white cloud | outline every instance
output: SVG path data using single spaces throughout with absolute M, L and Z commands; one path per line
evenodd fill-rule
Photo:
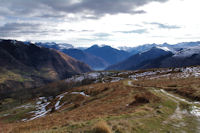
M 22 32 L 18 32 L 18 36 L 6 36 L 1 35 L 0 37 L 20 39 L 21 38 L 34 41 L 53 41 L 71 43 L 78 46 L 97 44 L 108 44 L 116 47 L 120 45 L 131 46 L 150 43 L 165 43 L 163 42 L 175 43 L 185 41 L 197 41 L 200 34 L 200 19 L 198 19 L 200 8 L 199 9 L 200 1 L 198 0 L 169 0 L 168 2 L 162 3 L 155 2 L 149 3 L 144 0 L 142 4 L 138 3 L 140 0 L 130 0 L 131 4 L 135 5 L 134 10 L 144 11 L 147 13 L 139 14 L 131 14 L 131 6 L 127 6 L 127 10 L 123 5 L 123 9 L 117 10 L 112 5 L 112 9 L 102 7 L 97 9 L 93 8 L 94 3 L 87 5 L 84 4 L 91 0 L 86 1 L 82 0 L 70 1 L 72 5 L 77 5 L 78 10 L 90 9 L 90 13 L 86 14 L 86 10 L 83 12 L 72 11 L 66 14 L 70 7 L 66 10 L 57 8 L 59 7 L 66 6 L 66 3 L 63 4 L 59 2 L 54 5 L 51 0 L 45 2 L 38 7 L 43 7 L 43 9 L 38 11 L 33 8 L 24 10 L 7 10 L 10 5 L 5 4 L 4 8 L 0 8 L 0 14 L 6 11 L 8 11 L 6 15 L 1 15 L 0 20 L 3 20 L 1 28 L 3 28 L 3 24 L 10 23 L 29 23 L 40 24 L 40 26 L 35 29 L 33 34 L 25 34 Z M 29 11 L 34 11 L 30 16 L 28 11 L 26 14 L 17 16 L 12 15 L 26 10 Z M 20 0 L 21 6 L 30 5 L 30 3 L 23 3 L 23 0 Z M 123 1 L 116 3 L 119 8 Z M 33 4 L 33 7 L 37 7 L 38 4 Z M 26 31 L 33 31 L 29 29 Z M 101 1 L 106 3 L 105 0 Z

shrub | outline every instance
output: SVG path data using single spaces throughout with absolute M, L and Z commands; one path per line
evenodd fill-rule
M 102 121 L 98 123 L 97 123 L 92 132 L 93 133 L 112 133 L 112 132 L 110 128 L 107 124 L 106 122 Z
M 168 85 L 168 87 L 177 87 L 177 85 L 175 84 L 170 84 L 172 85 Z

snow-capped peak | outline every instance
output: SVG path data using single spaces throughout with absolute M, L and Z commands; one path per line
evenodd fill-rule
M 174 56 L 177 57 L 188 57 L 193 55 L 194 54 L 199 54 L 200 52 L 200 46 L 197 46 L 193 47 L 187 48 L 177 52 Z
M 163 49 L 161 50 L 168 51 L 172 51 L 167 47 L 162 47 L 158 46 L 155 48 Z

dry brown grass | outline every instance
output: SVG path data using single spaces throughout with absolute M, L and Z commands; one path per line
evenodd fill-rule
M 84 97 L 81 95 L 72 95 L 68 94 L 63 98 L 61 102 L 65 104 L 58 113 L 52 113 L 45 117 L 24 123 L 25 122 L 16 123 L 12 124 L 12 132 L 19 133 L 28 132 L 39 131 L 46 129 L 50 129 L 55 126 L 63 126 L 68 125 L 71 121 L 75 122 L 86 121 L 100 118 L 110 116 L 115 116 L 132 113 L 136 111 L 140 107 L 133 106 L 127 107 L 127 103 L 128 104 L 135 101 L 135 96 L 140 93 L 142 95 L 146 95 L 146 97 L 151 103 L 155 101 L 151 98 L 154 97 L 147 90 L 141 87 L 133 87 L 124 85 L 124 81 L 119 82 L 102 84 L 94 84 L 80 87 L 68 90 L 71 92 L 84 92 L 91 97 Z M 142 104 L 148 104 L 147 102 Z
M 144 104 L 150 103 L 151 102 L 152 103 L 161 101 L 159 100 L 161 99 L 157 96 L 148 91 L 144 92 L 142 92 L 138 94 L 136 94 L 134 98 L 136 99 L 131 103 L 128 105 L 133 106 L 138 106 Z
M 101 121 L 97 123 L 94 128 L 93 127 L 92 133 L 112 133 L 111 129 L 106 122 L 102 121 Z
M 169 91 L 176 93 L 180 95 L 188 98 L 192 100 L 195 100 L 200 101 L 200 78 L 188 77 L 190 78 L 175 79 L 171 80 L 173 79 L 164 78 L 160 79 L 148 80 L 148 79 L 141 81 L 135 81 L 134 84 L 136 84 L 140 86 L 147 87 L 161 88 L 166 90 Z
M 83 92 L 91 97 L 85 97 L 81 95 L 73 95 L 67 94 L 61 102 L 66 104 L 57 112 L 61 113 L 54 113 L 42 118 L 34 120 L 29 122 L 23 123 L 21 122 L 8 125 L 7 127 L 12 127 L 11 130 L 12 132 L 17 133 L 40 131 L 46 129 L 50 129 L 55 126 L 64 126 L 69 125 L 71 121 L 73 122 L 88 121 L 104 117 L 111 116 L 118 116 L 124 114 L 134 113 L 138 110 L 140 106 L 126 106 L 129 105 L 135 105 L 139 104 L 146 105 L 151 104 L 158 103 L 160 99 L 155 95 L 148 91 L 148 88 L 161 88 L 166 90 L 171 91 L 195 100 L 200 100 L 200 85 L 199 78 L 175 79 L 172 80 L 168 78 L 163 78 L 159 79 L 150 80 L 144 79 L 132 82 L 135 85 L 131 86 L 125 85 L 123 81 L 112 83 L 100 83 L 83 86 L 75 88 L 68 90 L 70 92 Z

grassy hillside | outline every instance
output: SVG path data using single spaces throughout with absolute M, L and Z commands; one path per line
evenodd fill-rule
M 47 133 L 51 132 L 60 133 L 96 133 L 100 131 L 107 133 L 138 133 L 161 132 L 159 133 L 174 132 L 178 133 L 187 132 L 198 132 L 199 126 L 199 119 L 200 105 L 198 101 L 200 96 L 199 89 L 200 86 L 198 72 L 199 74 L 199 67 L 190 67 L 192 68 L 168 69 L 156 69 L 136 71 L 118 72 L 103 72 L 87 73 L 87 80 L 91 81 L 84 85 L 80 81 L 80 77 L 86 77 L 86 76 L 76 76 L 58 83 L 51 84 L 43 88 L 42 90 L 47 89 L 51 90 L 56 89 L 63 88 L 63 92 L 59 95 L 52 97 L 50 96 L 51 94 L 45 96 L 40 95 L 35 99 L 29 100 L 25 103 L 14 108 L 6 109 L 6 105 L 12 105 L 17 104 L 11 99 L 7 99 L 1 102 L 2 111 L 0 113 L 0 121 L 2 126 L 1 131 L 8 132 L 23 133 Z M 78 87 L 67 88 L 67 84 L 72 84 L 72 83 Z M 93 79 L 89 76 L 93 75 Z

